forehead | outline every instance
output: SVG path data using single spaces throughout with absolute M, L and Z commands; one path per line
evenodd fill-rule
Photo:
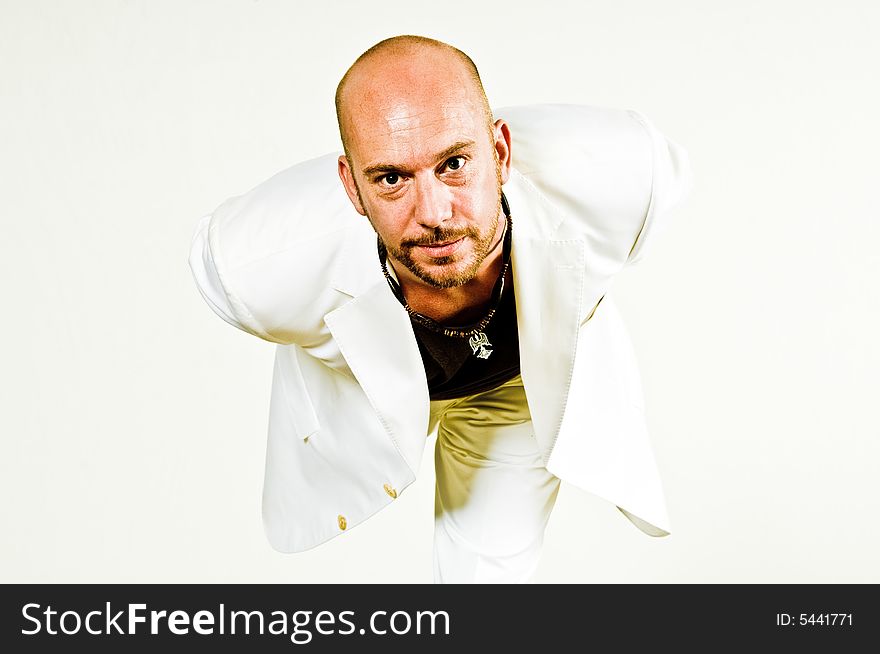
M 417 164 L 457 142 L 485 140 L 486 118 L 481 105 L 472 89 L 472 83 L 464 83 L 460 75 L 414 78 L 406 74 L 397 79 L 382 80 L 374 76 L 364 84 L 353 85 L 347 98 L 348 146 L 351 154 L 359 166 L 369 166 L 380 160 L 385 163 Z

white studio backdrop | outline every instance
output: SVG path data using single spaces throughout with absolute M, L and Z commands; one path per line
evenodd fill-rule
M 113 0 L 83 2 L 0 1 L 0 520 L 0 582 L 431 582 L 434 458 L 426 454 L 420 478 L 396 502 L 356 528 L 309 552 L 287 556 L 271 550 L 262 533 L 260 503 L 274 346 L 225 325 L 199 297 L 187 265 L 189 242 L 198 217 L 291 164 L 340 148 L 332 104 L 335 84 L 357 55 L 382 38 L 406 32 L 450 41 L 476 60 L 492 106 L 546 102 L 578 103 L 637 109 L 690 152 L 695 191 L 645 261 L 620 275 L 615 291 L 641 362 L 652 439 L 668 498 L 674 533 L 664 540 L 646 537 L 605 501 L 564 485 L 548 529 L 538 582 L 880 582 L 880 422 L 878 418 L 880 223 L 880 94 L 878 83 L 880 5 L 872 2 L 757 2 L 642 1 L 378 3 L 340 2 Z

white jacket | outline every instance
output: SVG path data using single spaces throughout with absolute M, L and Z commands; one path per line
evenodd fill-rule
M 286 169 L 240 197 L 231 198 L 197 224 L 188 260 L 202 297 L 219 316 L 234 326 L 276 344 L 263 498 L 263 521 L 271 546 L 284 553 L 309 549 L 355 526 L 391 502 L 414 481 L 425 446 L 430 400 L 424 370 L 408 315 L 391 292 L 378 264 L 375 234 L 367 220 L 353 209 L 337 178 L 336 152 Z M 664 496 L 646 428 L 640 377 L 628 335 L 608 292 L 614 275 L 626 264 L 636 262 L 691 184 L 686 151 L 664 137 L 637 112 L 571 105 L 539 105 L 500 109 L 494 113 L 511 125 L 513 168 L 504 189 L 514 219 L 512 257 L 523 381 L 535 432 L 548 470 L 563 480 L 614 503 L 641 531 L 658 537 L 671 531 Z

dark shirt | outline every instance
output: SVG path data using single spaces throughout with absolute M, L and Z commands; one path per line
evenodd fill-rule
M 450 337 L 433 331 L 412 319 L 412 324 L 426 373 L 431 400 L 444 400 L 463 397 L 486 391 L 501 385 L 520 373 L 520 360 L 515 298 L 513 284 L 505 284 L 497 310 L 484 330 L 490 345 L 477 346 L 477 351 L 492 350 L 487 358 L 481 358 L 475 354 L 468 338 Z

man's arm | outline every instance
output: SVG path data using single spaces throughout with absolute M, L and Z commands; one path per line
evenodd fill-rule
M 503 108 L 496 111 L 496 116 L 507 121 L 511 130 L 513 167 L 523 174 L 568 220 L 558 238 L 584 237 L 589 242 L 591 271 L 602 276 L 612 276 L 625 265 L 640 260 L 647 246 L 665 226 L 672 209 L 688 192 L 691 176 L 687 155 L 684 149 L 665 137 L 642 115 L 634 111 L 579 105 L 546 104 Z
M 651 194 L 644 221 L 627 259 L 627 264 L 637 263 L 642 258 L 646 243 L 651 242 L 666 228 L 671 211 L 686 198 L 692 187 L 692 173 L 687 152 L 679 145 L 661 134 L 646 117 L 636 111 L 628 111 L 643 127 L 651 144 L 652 175 Z
M 221 281 L 210 245 L 209 232 L 212 215 L 208 214 L 199 221 L 192 239 L 188 261 L 197 287 L 202 297 L 212 310 L 227 323 L 241 330 L 269 341 L 278 342 L 269 335 L 258 325 L 245 306 L 235 297 L 230 295 Z
M 338 179 L 336 171 L 338 152 L 300 163 L 280 172 L 243 195 L 229 199 L 198 223 L 190 247 L 189 262 L 198 290 L 211 309 L 227 323 L 267 341 L 282 344 L 297 343 L 306 347 L 322 337 L 324 315 L 338 305 L 338 291 L 333 290 L 331 274 L 344 256 L 341 247 L 350 231 L 359 227 L 370 231 L 366 220 L 354 211 Z

